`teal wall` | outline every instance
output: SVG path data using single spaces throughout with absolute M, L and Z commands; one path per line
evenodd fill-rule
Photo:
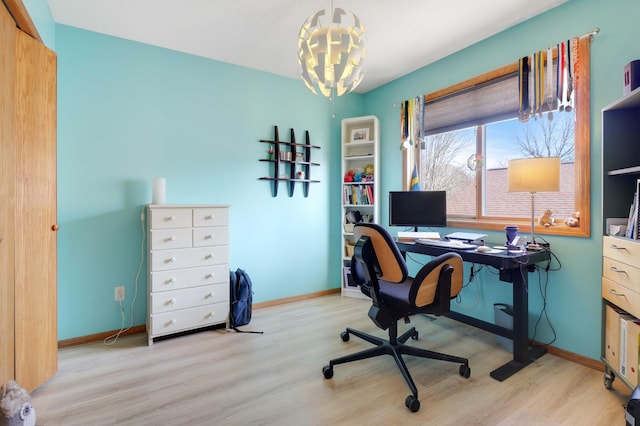
M 141 252 L 140 210 L 150 199 L 152 177 L 166 176 L 168 203 L 231 203 L 231 268 L 242 267 L 250 271 L 256 287 L 255 301 L 265 301 L 338 287 L 341 246 L 338 235 L 340 212 L 339 122 L 342 117 L 373 114 L 381 119 L 381 193 L 400 188 L 399 109 L 392 104 L 442 88 L 509 63 L 520 57 L 598 27 L 602 30 L 592 42 L 591 238 L 547 237 L 563 266 L 560 271 L 550 272 L 547 292 L 549 317 L 558 335 L 554 346 L 596 359 L 600 356 L 601 305 L 600 292 L 601 260 L 601 108 L 622 95 L 622 67 L 640 56 L 635 27 L 640 5 L 636 0 L 571 0 L 566 4 L 366 94 L 345 96 L 336 100 L 336 118 L 331 120 L 331 104 L 309 93 L 299 81 L 59 25 L 50 41 L 58 54 L 59 76 L 58 182 L 59 222 L 59 339 L 64 339 L 120 328 L 120 316 L 113 298 L 113 286 L 126 285 L 127 305 L 133 296 Z M 309 129 L 313 143 L 322 146 L 314 173 L 323 182 L 312 186 L 309 198 L 303 198 L 299 189 L 294 197 L 271 197 L 267 183 L 256 180 L 267 172 L 258 159 L 265 155 L 265 147 L 256 140 L 271 137 L 274 123 L 285 133 L 293 126 L 298 136 Z M 480 275 L 480 303 L 469 313 L 493 321 L 493 302 L 510 302 L 510 285 L 498 281 L 493 273 L 484 270 Z M 542 303 L 536 275 L 530 282 L 530 321 L 532 331 Z M 140 277 L 134 324 L 144 323 L 146 280 L 144 271 Z M 465 310 L 475 302 L 477 287 L 465 288 L 459 310 Z M 544 342 L 551 338 L 550 328 L 543 322 L 535 338 Z M 41 13 L 38 28 L 52 26 L 51 19 Z M 387 223 L 387 206 L 383 203 L 381 223 Z M 500 232 L 491 234 L 499 241 Z M 125 311 L 129 323 L 130 308 Z
M 339 287 L 339 253 L 333 249 L 337 240 L 329 212 L 339 208 L 339 146 L 330 140 L 339 130 L 339 118 L 332 120 L 329 100 L 312 95 L 300 81 L 57 24 L 56 47 L 58 58 L 58 115 L 59 317 L 59 339 L 64 339 L 120 328 L 120 315 L 113 295 L 115 286 L 124 285 L 127 293 L 126 317 L 129 324 L 130 302 L 136 290 L 136 277 L 141 258 L 142 235 L 140 213 L 143 206 L 151 201 L 151 183 L 154 176 L 167 178 L 167 203 L 230 203 L 230 268 L 242 267 L 252 275 L 256 302 L 277 299 Z M 322 182 L 311 185 L 309 198 L 303 197 L 300 186 L 291 199 L 281 184 L 277 199 L 271 196 L 270 184 L 257 178 L 268 174 L 268 164 L 257 161 L 267 156 L 267 146 L 257 140 L 273 138 L 273 126 L 278 124 L 282 140 L 289 140 L 289 129 L 294 128 L 298 142 L 309 129 L 312 144 L 322 146 L 311 155 L 321 166 L 312 168 L 313 177 Z M 134 306 L 135 324 L 143 324 L 146 313 L 146 264 L 137 282 L 138 298 Z M 358 113 L 358 95 L 336 101 L 336 114 Z
M 398 149 L 399 133 L 399 110 L 393 104 L 408 98 L 435 91 L 515 61 L 520 57 L 555 44 L 560 41 L 584 34 L 596 27 L 600 28 L 591 45 L 591 238 L 546 237 L 562 264 L 561 271 L 550 272 L 547 290 L 548 316 L 557 333 L 554 346 L 595 359 L 600 358 L 601 326 L 601 304 L 600 291 L 602 235 L 601 196 L 601 109 L 622 95 L 622 71 L 625 64 L 640 57 L 640 46 L 637 42 L 637 18 L 640 14 L 640 3 L 636 0 L 616 0 L 605 2 L 598 0 L 572 0 L 563 5 L 386 85 L 365 95 L 366 113 L 379 116 L 383 143 L 381 154 L 381 169 L 385 172 L 380 193 L 401 189 L 401 153 Z M 485 270 L 479 276 L 480 298 L 479 305 L 470 311 L 465 309 L 473 305 L 478 294 L 477 288 L 473 285 L 463 291 L 463 300 L 456 309 L 493 322 L 493 302 L 510 302 L 511 293 L 508 285 L 497 280 L 495 273 Z M 530 302 L 530 335 L 542 306 L 537 275 L 532 275 L 529 288 Z M 546 342 L 553 336 L 544 319 L 538 328 L 536 340 Z M 382 223 L 387 223 L 387 205 L 381 205 Z M 502 241 L 502 233 L 489 232 L 496 241 Z M 544 285 L 545 277 L 544 272 L 541 277 Z M 465 276 L 470 276 L 467 268 Z
M 51 50 L 55 50 L 55 24 L 50 10 L 46 0 L 22 0 L 32 20 L 36 26 L 39 34 L 44 44 Z

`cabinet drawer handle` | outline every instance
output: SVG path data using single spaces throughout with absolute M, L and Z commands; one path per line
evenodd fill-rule
M 210 273 L 206 275 L 205 278 L 208 279 L 214 278 L 215 274 L 216 273 Z
M 173 215 L 169 216 L 165 219 L 168 221 L 173 221 L 177 218 Z
M 627 296 L 623 293 L 619 293 L 614 289 L 609 289 L 609 292 L 614 295 L 618 297 L 625 297 Z
M 211 298 L 215 296 L 215 293 L 214 292 L 210 292 L 204 297 L 207 298 Z
M 174 277 L 171 277 L 164 282 L 167 284 L 171 284 L 176 282 L 174 281 L 176 281 Z
M 175 263 L 177 259 L 175 258 L 177 257 L 172 257 L 168 259 L 164 262 L 167 263 Z
M 175 298 L 172 298 L 168 299 L 165 303 L 165 305 L 172 305 L 176 303 L 176 299 Z
M 211 259 L 215 257 L 215 254 L 213 253 L 209 253 L 211 254 L 208 254 L 204 257 L 207 259 Z
M 618 267 L 612 266 L 609 269 L 614 272 L 618 273 L 622 273 L 627 274 L 627 271 L 616 268 Z
M 215 316 L 215 312 L 212 311 L 210 312 L 205 316 L 208 318 L 216 317 Z
M 173 325 L 177 323 L 177 320 L 176 319 L 172 319 L 170 320 L 169 320 L 167 325 Z
M 627 248 L 625 247 L 618 246 L 614 244 L 612 244 L 611 243 L 610 248 L 617 250 L 627 250 Z
M 215 215 L 211 214 L 207 215 L 205 217 L 206 220 L 213 220 L 215 217 Z
M 205 236 L 205 239 L 213 239 L 214 237 L 214 235 L 213 234 L 209 234 Z

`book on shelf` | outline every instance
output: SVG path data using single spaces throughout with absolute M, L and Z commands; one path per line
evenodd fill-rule
M 632 239 L 640 239 L 640 229 L 639 225 L 640 213 L 640 179 L 637 179 L 636 184 L 636 191 L 635 191 L 632 203 L 630 207 L 627 225 L 627 230 L 625 236 Z
M 373 190 L 370 185 L 349 185 L 344 187 L 344 191 L 343 198 L 344 204 L 359 205 L 371 205 L 374 203 Z
M 637 197 L 633 197 L 634 201 L 634 202 L 631 203 L 631 207 L 629 207 L 629 216 L 627 219 L 627 231 L 624 235 L 625 237 L 630 238 L 633 233 L 633 221 L 635 210 L 635 198 Z
M 640 179 L 636 179 L 636 191 L 634 195 L 634 202 L 635 206 L 634 217 L 634 228 L 633 239 L 640 239 L 640 227 L 639 223 L 640 215 Z

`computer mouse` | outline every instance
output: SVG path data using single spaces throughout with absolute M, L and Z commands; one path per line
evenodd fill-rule
M 478 252 L 486 252 L 491 250 L 492 249 L 488 246 L 484 245 L 480 246 L 478 246 L 477 249 Z

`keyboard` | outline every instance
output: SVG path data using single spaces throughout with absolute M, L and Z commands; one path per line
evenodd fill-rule
M 477 246 L 473 244 L 464 243 L 458 240 L 447 240 L 425 239 L 416 239 L 415 242 L 419 244 L 437 247 L 449 248 L 460 249 L 475 249 Z

